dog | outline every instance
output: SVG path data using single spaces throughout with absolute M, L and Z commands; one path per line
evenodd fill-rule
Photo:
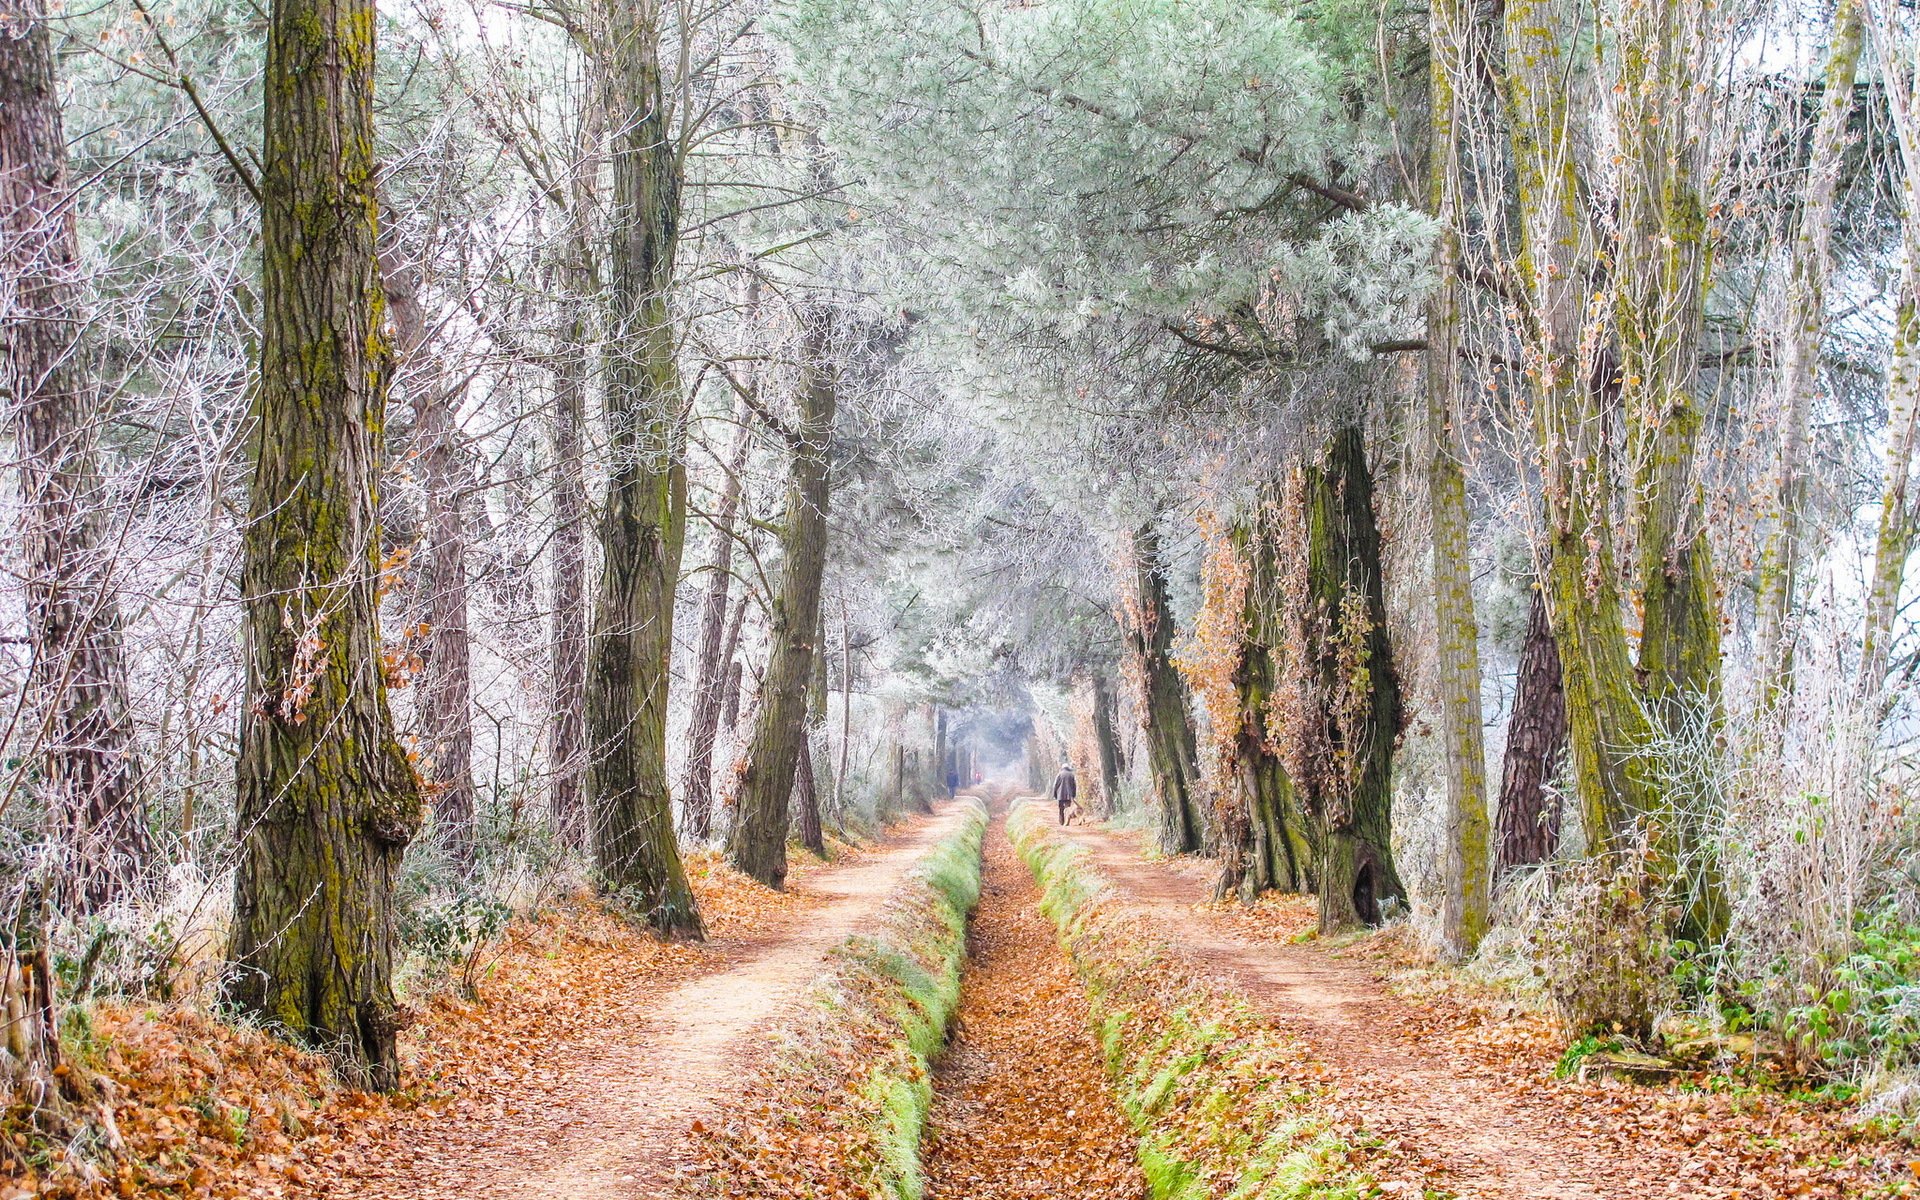
M 1065 808 L 1062 824 L 1068 826 L 1084 823 L 1084 813 L 1077 801 L 1070 801 Z

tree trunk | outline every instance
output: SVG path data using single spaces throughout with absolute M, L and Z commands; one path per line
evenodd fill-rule
M 1114 698 L 1112 688 L 1103 674 L 1095 670 L 1091 676 L 1092 719 L 1097 751 L 1099 776 L 1099 798 L 1095 812 L 1102 820 L 1112 816 L 1118 798 L 1119 768 L 1114 723 Z
M 1200 809 L 1200 775 L 1186 686 L 1172 660 L 1174 623 L 1156 539 L 1150 527 L 1143 526 L 1133 534 L 1134 598 L 1125 632 L 1131 650 L 1141 665 L 1146 694 L 1141 699 L 1157 818 L 1156 836 L 1160 851 L 1169 854 L 1200 852 L 1205 846 L 1206 829 Z
M 948 765 L 951 753 L 948 744 L 947 715 L 944 709 L 936 707 L 933 714 L 934 736 L 932 787 L 934 794 L 944 796 L 947 790 Z
M 1550 0 L 1510 0 L 1505 9 L 1506 84 L 1519 212 L 1520 250 L 1517 284 L 1526 302 L 1527 377 L 1545 504 L 1546 600 L 1562 661 L 1575 792 L 1588 845 L 1597 853 L 1616 849 L 1634 814 L 1645 810 L 1649 794 L 1645 763 L 1635 756 L 1650 733 L 1634 685 L 1633 664 L 1623 618 L 1615 535 L 1615 484 L 1602 389 L 1591 386 L 1582 362 L 1587 266 L 1596 257 L 1577 179 L 1567 83 L 1567 48 L 1575 36 Z
M 416 704 L 426 785 L 437 829 L 458 862 L 472 859 L 475 792 L 473 780 L 468 608 L 467 536 L 461 513 L 462 493 L 471 481 L 459 463 L 457 408 L 461 389 L 447 389 L 441 372 L 422 353 L 429 333 L 420 300 L 421 273 L 417 265 L 403 261 L 399 247 L 391 245 L 378 254 L 383 289 L 395 331 L 396 375 L 409 399 L 414 419 L 412 458 L 418 467 L 425 513 L 425 603 L 417 608 L 427 627 Z
M 666 751 L 673 613 L 686 520 L 685 467 L 676 453 L 684 441 L 685 416 L 670 302 L 679 229 L 682 164 L 671 126 L 660 63 L 660 10 L 611 4 L 605 13 L 612 109 L 626 116 L 613 140 L 605 401 L 609 470 L 600 531 L 602 563 L 589 652 L 586 718 L 589 750 L 587 789 L 597 870 L 603 888 L 626 899 L 665 935 L 699 937 L 702 925 L 681 863 L 671 812 Z
M 1531 598 L 1528 623 L 1517 672 L 1516 691 L 1508 728 L 1498 820 L 1498 872 L 1504 873 L 1516 867 L 1548 861 L 1558 849 L 1559 833 L 1559 801 L 1546 790 L 1567 741 L 1567 721 L 1559 655 L 1542 591 L 1536 587 Z
M 800 756 L 797 768 L 793 815 L 802 846 L 819 857 L 826 856 L 822 831 L 819 772 L 816 768 L 815 738 L 824 736 L 828 700 L 824 624 L 823 619 L 816 629 L 813 669 L 808 689 L 806 726 L 800 740 Z
M 1862 0 L 1838 0 L 1834 14 L 1821 102 L 1794 236 L 1777 386 L 1782 413 L 1774 485 L 1772 524 L 1761 556 L 1756 612 L 1762 700 L 1770 705 L 1778 702 L 1791 687 L 1793 660 L 1792 616 L 1800 558 L 1807 481 L 1808 431 L 1817 368 L 1826 329 L 1826 288 L 1832 265 L 1830 248 L 1837 188 L 1863 43 Z
M 853 649 L 849 613 L 843 594 L 842 599 L 841 731 L 838 766 L 835 772 L 832 806 L 836 824 L 844 819 L 846 791 L 850 761 L 851 721 L 854 670 Z
M 726 466 L 726 475 L 713 521 L 714 547 L 709 563 L 709 578 L 702 606 L 701 633 L 694 682 L 694 704 L 688 733 L 689 747 L 682 793 L 683 817 L 689 834 L 703 840 L 711 835 L 712 795 L 712 763 L 722 714 L 726 675 L 730 669 L 731 647 L 727 646 L 728 606 L 734 548 L 733 530 L 740 499 L 742 478 L 751 444 L 745 413 L 741 413 L 740 428 Z
M 1447 799 L 1439 937 L 1444 951 L 1458 958 L 1474 954 L 1489 922 L 1488 830 L 1478 634 L 1473 598 L 1470 529 L 1460 419 L 1461 285 L 1458 278 L 1463 201 L 1459 125 L 1466 111 L 1461 89 L 1471 78 L 1469 60 L 1473 45 L 1466 0 L 1435 0 L 1430 8 L 1430 97 L 1429 202 L 1440 228 L 1433 253 L 1439 283 L 1427 302 L 1426 421 L 1427 484 L 1431 524 L 1431 565 L 1436 624 L 1435 684 L 1446 765 Z
M 1866 607 L 1858 690 L 1863 697 L 1879 697 L 1884 690 L 1906 562 L 1914 547 L 1916 535 L 1916 499 L 1912 476 L 1920 441 L 1920 121 L 1907 64 L 1898 60 L 1908 43 L 1898 30 L 1877 26 L 1873 39 L 1901 154 L 1902 224 L 1901 271 L 1886 381 L 1887 445 L 1875 552 Z M 1877 21 L 1885 20 L 1883 10 L 1869 14 Z
M 99 520 L 106 502 L 98 454 L 99 416 L 95 391 L 82 366 L 75 277 L 78 249 L 52 43 L 40 0 L 28 0 L 0 33 L 0 394 L 12 400 L 19 462 L 25 604 L 31 657 L 27 685 L 32 734 L 16 752 L 37 760 L 51 831 L 68 856 L 73 884 L 83 907 L 98 907 L 145 880 L 154 865 L 128 698 L 122 617 Z
M 226 997 L 240 1012 L 332 1055 L 349 1075 L 380 1091 L 396 1087 L 398 1014 L 391 983 L 395 944 L 393 888 L 401 857 L 421 818 L 418 783 L 392 731 L 377 623 L 381 541 L 374 489 L 381 472 L 384 392 L 390 363 L 375 256 L 376 214 L 373 111 L 376 19 L 371 0 L 274 0 L 268 33 L 262 211 L 261 378 L 252 403 L 254 467 L 241 587 L 247 684 L 238 761 L 237 822 L 240 838 Z
M 1306 559 L 1310 662 L 1322 697 L 1326 742 L 1333 754 L 1313 793 L 1313 807 L 1323 829 L 1317 870 L 1322 932 L 1381 922 L 1391 904 L 1406 897 L 1391 852 L 1391 770 L 1402 717 L 1400 694 L 1388 638 L 1378 530 L 1373 509 L 1371 479 L 1360 429 L 1348 426 L 1333 437 L 1322 461 L 1305 471 Z
M 728 732 L 730 740 L 736 737 L 740 723 L 744 670 L 743 664 L 737 659 L 730 658 L 722 701 L 722 725 Z M 740 620 L 735 620 L 733 636 L 737 643 Z M 742 597 L 738 603 L 743 610 L 746 598 Z
M 771 616 L 771 649 L 739 800 L 739 820 L 733 832 L 730 857 L 737 868 L 771 887 L 782 887 L 786 873 L 787 816 L 801 740 L 806 736 L 806 693 L 813 666 L 820 619 L 820 593 L 826 553 L 830 446 L 833 433 L 836 396 L 832 366 L 830 314 L 817 310 L 805 312 L 797 426 L 786 508 L 780 581 Z
M 551 546 L 551 617 L 550 649 L 552 681 L 549 722 L 550 816 L 561 843 L 573 849 L 586 848 L 588 824 L 583 795 L 587 758 L 585 723 L 588 633 L 586 586 L 586 497 L 584 447 L 590 332 L 584 299 L 569 295 L 565 328 L 553 367 L 554 400 L 551 418 L 553 527 Z
M 1707 0 L 1677 0 L 1666 4 L 1628 8 L 1618 23 L 1619 46 L 1614 135 L 1621 161 L 1616 244 L 1612 258 L 1612 308 L 1619 351 L 1618 380 L 1634 477 L 1628 514 L 1636 560 L 1635 583 L 1642 619 L 1637 668 L 1652 711 L 1670 727 L 1717 709 L 1720 665 L 1719 616 L 1696 460 L 1703 416 L 1694 394 L 1708 270 L 1707 217 L 1698 184 L 1700 148 L 1692 116 L 1693 54 Z

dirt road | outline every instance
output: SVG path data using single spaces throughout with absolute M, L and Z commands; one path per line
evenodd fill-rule
M 854 864 L 815 871 L 801 887 L 809 901 L 772 929 L 732 944 L 712 943 L 710 967 L 662 992 L 641 984 L 615 999 L 613 1020 L 596 1022 L 574 1040 L 548 1046 L 527 1103 L 494 1118 L 433 1122 L 396 1155 L 356 1164 L 325 1194 L 403 1200 L 598 1200 L 665 1200 L 685 1159 L 684 1136 L 729 1084 L 763 1060 L 770 1033 L 820 972 L 828 952 L 872 917 L 908 867 L 957 823 L 965 806 L 952 803 L 896 832 Z

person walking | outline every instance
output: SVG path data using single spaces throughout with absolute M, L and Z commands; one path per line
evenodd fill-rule
M 955 798 L 960 780 L 957 764 L 949 763 L 946 775 L 946 782 L 949 799 Z
M 1050 791 L 1058 806 L 1060 825 L 1066 825 L 1069 806 L 1075 802 L 1077 795 L 1077 782 L 1072 765 L 1068 762 L 1064 764 L 1052 784 Z

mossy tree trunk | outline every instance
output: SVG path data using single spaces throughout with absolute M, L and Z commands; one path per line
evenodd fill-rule
M 824 623 L 823 619 L 816 628 L 812 673 L 808 688 L 806 725 L 800 740 L 792 814 L 799 840 L 804 848 L 821 857 L 825 856 L 821 814 L 822 771 L 819 760 L 825 757 L 815 745 L 816 738 L 824 728 L 827 717 L 828 697 Z
M 605 407 L 609 472 L 599 528 L 602 560 L 589 649 L 586 718 L 588 748 L 587 795 L 596 867 L 602 887 L 626 900 L 663 934 L 699 937 L 701 922 L 680 859 L 671 812 L 666 747 L 673 614 L 686 522 L 685 413 L 670 302 L 681 213 L 683 148 L 673 131 L 660 61 L 664 14 L 658 7 L 612 4 L 603 15 L 607 39 L 604 53 L 611 111 L 623 114 L 612 139 Z
M 1234 895 L 1249 903 L 1269 889 L 1296 892 L 1306 888 L 1312 865 L 1314 839 L 1280 755 L 1273 728 L 1273 707 L 1279 658 L 1286 655 L 1288 616 L 1283 599 L 1281 539 L 1295 539 L 1298 533 L 1278 520 L 1282 512 L 1279 489 L 1269 489 L 1254 517 L 1233 531 L 1234 552 L 1245 562 L 1248 580 L 1241 618 L 1241 653 L 1233 674 L 1240 725 L 1224 748 L 1233 795 L 1227 798 L 1221 816 L 1221 870 L 1214 892 L 1220 900 Z
M 798 423 L 794 428 L 779 581 L 771 615 L 770 653 L 738 803 L 738 822 L 731 838 L 730 857 L 737 868 L 771 887 L 782 887 L 787 869 L 786 846 L 789 809 L 802 742 L 807 736 L 807 694 L 819 648 L 821 587 L 826 555 L 830 454 L 836 406 L 830 315 L 822 309 L 804 310 Z
M 1707 542 L 1699 454 L 1703 418 L 1695 387 L 1711 250 L 1698 178 L 1700 147 L 1693 118 L 1696 54 L 1707 18 L 1707 0 L 1675 0 L 1671 3 L 1627 6 L 1620 21 L 1614 138 L 1628 167 L 1620 171 L 1618 238 L 1612 257 L 1613 315 L 1619 353 L 1617 375 L 1633 477 L 1629 515 L 1635 558 L 1635 582 L 1642 623 L 1637 667 L 1654 712 L 1670 725 L 1711 713 L 1719 702 L 1720 626 L 1713 568 Z
M 13 567 L 23 578 L 30 661 L 27 683 L 28 709 L 14 751 L 37 760 L 50 831 L 65 850 L 74 894 L 82 907 L 100 906 L 145 880 L 154 864 L 128 698 L 123 628 L 108 548 L 101 544 L 101 516 L 107 502 L 98 454 L 99 418 L 94 387 L 85 370 L 76 287 L 79 254 L 51 36 L 40 0 L 29 0 L 0 26 L 0 288 L 0 394 L 10 401 L 18 460 L 24 561 Z
M 1534 589 L 1516 679 L 1516 689 L 1507 734 L 1498 814 L 1497 871 L 1549 861 L 1558 847 L 1560 831 L 1559 800 L 1547 790 L 1566 745 L 1567 721 L 1559 655 L 1542 592 Z
M 1320 824 L 1320 847 L 1315 869 L 1322 931 L 1329 932 L 1359 924 L 1377 924 L 1405 894 L 1391 851 L 1391 772 L 1402 719 L 1401 698 L 1388 635 L 1378 529 L 1373 508 L 1372 482 L 1360 429 L 1347 426 L 1332 437 L 1320 461 L 1305 468 L 1301 490 L 1305 522 L 1305 573 L 1306 667 L 1317 686 L 1320 703 L 1318 737 L 1328 749 L 1327 762 L 1308 790 L 1308 805 Z
M 1133 533 L 1133 594 L 1125 626 L 1130 652 L 1135 655 L 1144 685 L 1143 718 L 1156 816 L 1156 838 L 1162 853 L 1197 853 L 1205 847 L 1207 832 L 1201 808 L 1201 783 L 1187 687 L 1172 659 L 1174 621 L 1155 534 L 1145 525 Z
M 742 479 L 751 445 L 745 413 L 741 412 L 740 429 L 726 464 L 726 475 L 712 521 L 714 545 L 708 565 L 709 574 L 701 612 L 701 630 L 694 680 L 694 702 L 688 733 L 689 746 L 682 790 L 683 819 L 689 833 L 696 838 L 707 839 L 712 833 L 712 769 L 723 706 L 723 694 L 733 648 L 728 644 L 728 601 L 733 578 L 734 528 L 741 496 Z
M 1506 89 L 1519 215 L 1520 248 L 1515 282 L 1525 303 L 1523 330 L 1530 367 L 1526 373 L 1544 503 L 1545 596 L 1562 663 L 1574 787 L 1588 846 L 1596 852 L 1616 849 L 1649 799 L 1645 763 L 1635 756 L 1650 734 L 1634 685 L 1634 668 L 1625 626 L 1613 511 L 1615 488 L 1604 388 L 1591 386 L 1582 357 L 1587 268 L 1596 256 L 1575 171 L 1578 158 L 1571 132 L 1568 49 L 1574 36 L 1553 0 L 1510 0 L 1505 10 Z
M 261 377 L 253 399 L 253 476 L 241 582 L 246 681 L 238 762 L 237 823 L 240 838 L 226 995 L 235 1008 L 288 1036 L 331 1053 L 348 1075 L 381 1090 L 397 1085 L 393 888 L 402 853 L 420 823 L 420 793 L 390 721 L 377 620 L 381 543 L 375 491 L 383 452 L 383 409 L 390 357 L 375 251 L 376 215 L 373 104 L 376 18 L 371 0 L 275 0 L 269 20 L 262 197 Z
M 1428 353 L 1425 372 L 1427 485 L 1432 540 L 1431 566 L 1436 626 L 1435 682 L 1446 770 L 1447 798 L 1439 936 L 1444 950 L 1456 956 L 1471 955 L 1488 929 L 1490 897 L 1489 824 L 1487 817 L 1478 632 L 1472 589 L 1471 534 L 1460 424 L 1461 289 L 1459 263 L 1463 212 L 1461 124 L 1467 110 L 1463 92 L 1473 77 L 1470 59 L 1475 43 L 1465 0 L 1434 0 L 1430 7 L 1430 93 L 1429 204 L 1440 229 L 1433 250 L 1438 283 L 1426 305 Z

